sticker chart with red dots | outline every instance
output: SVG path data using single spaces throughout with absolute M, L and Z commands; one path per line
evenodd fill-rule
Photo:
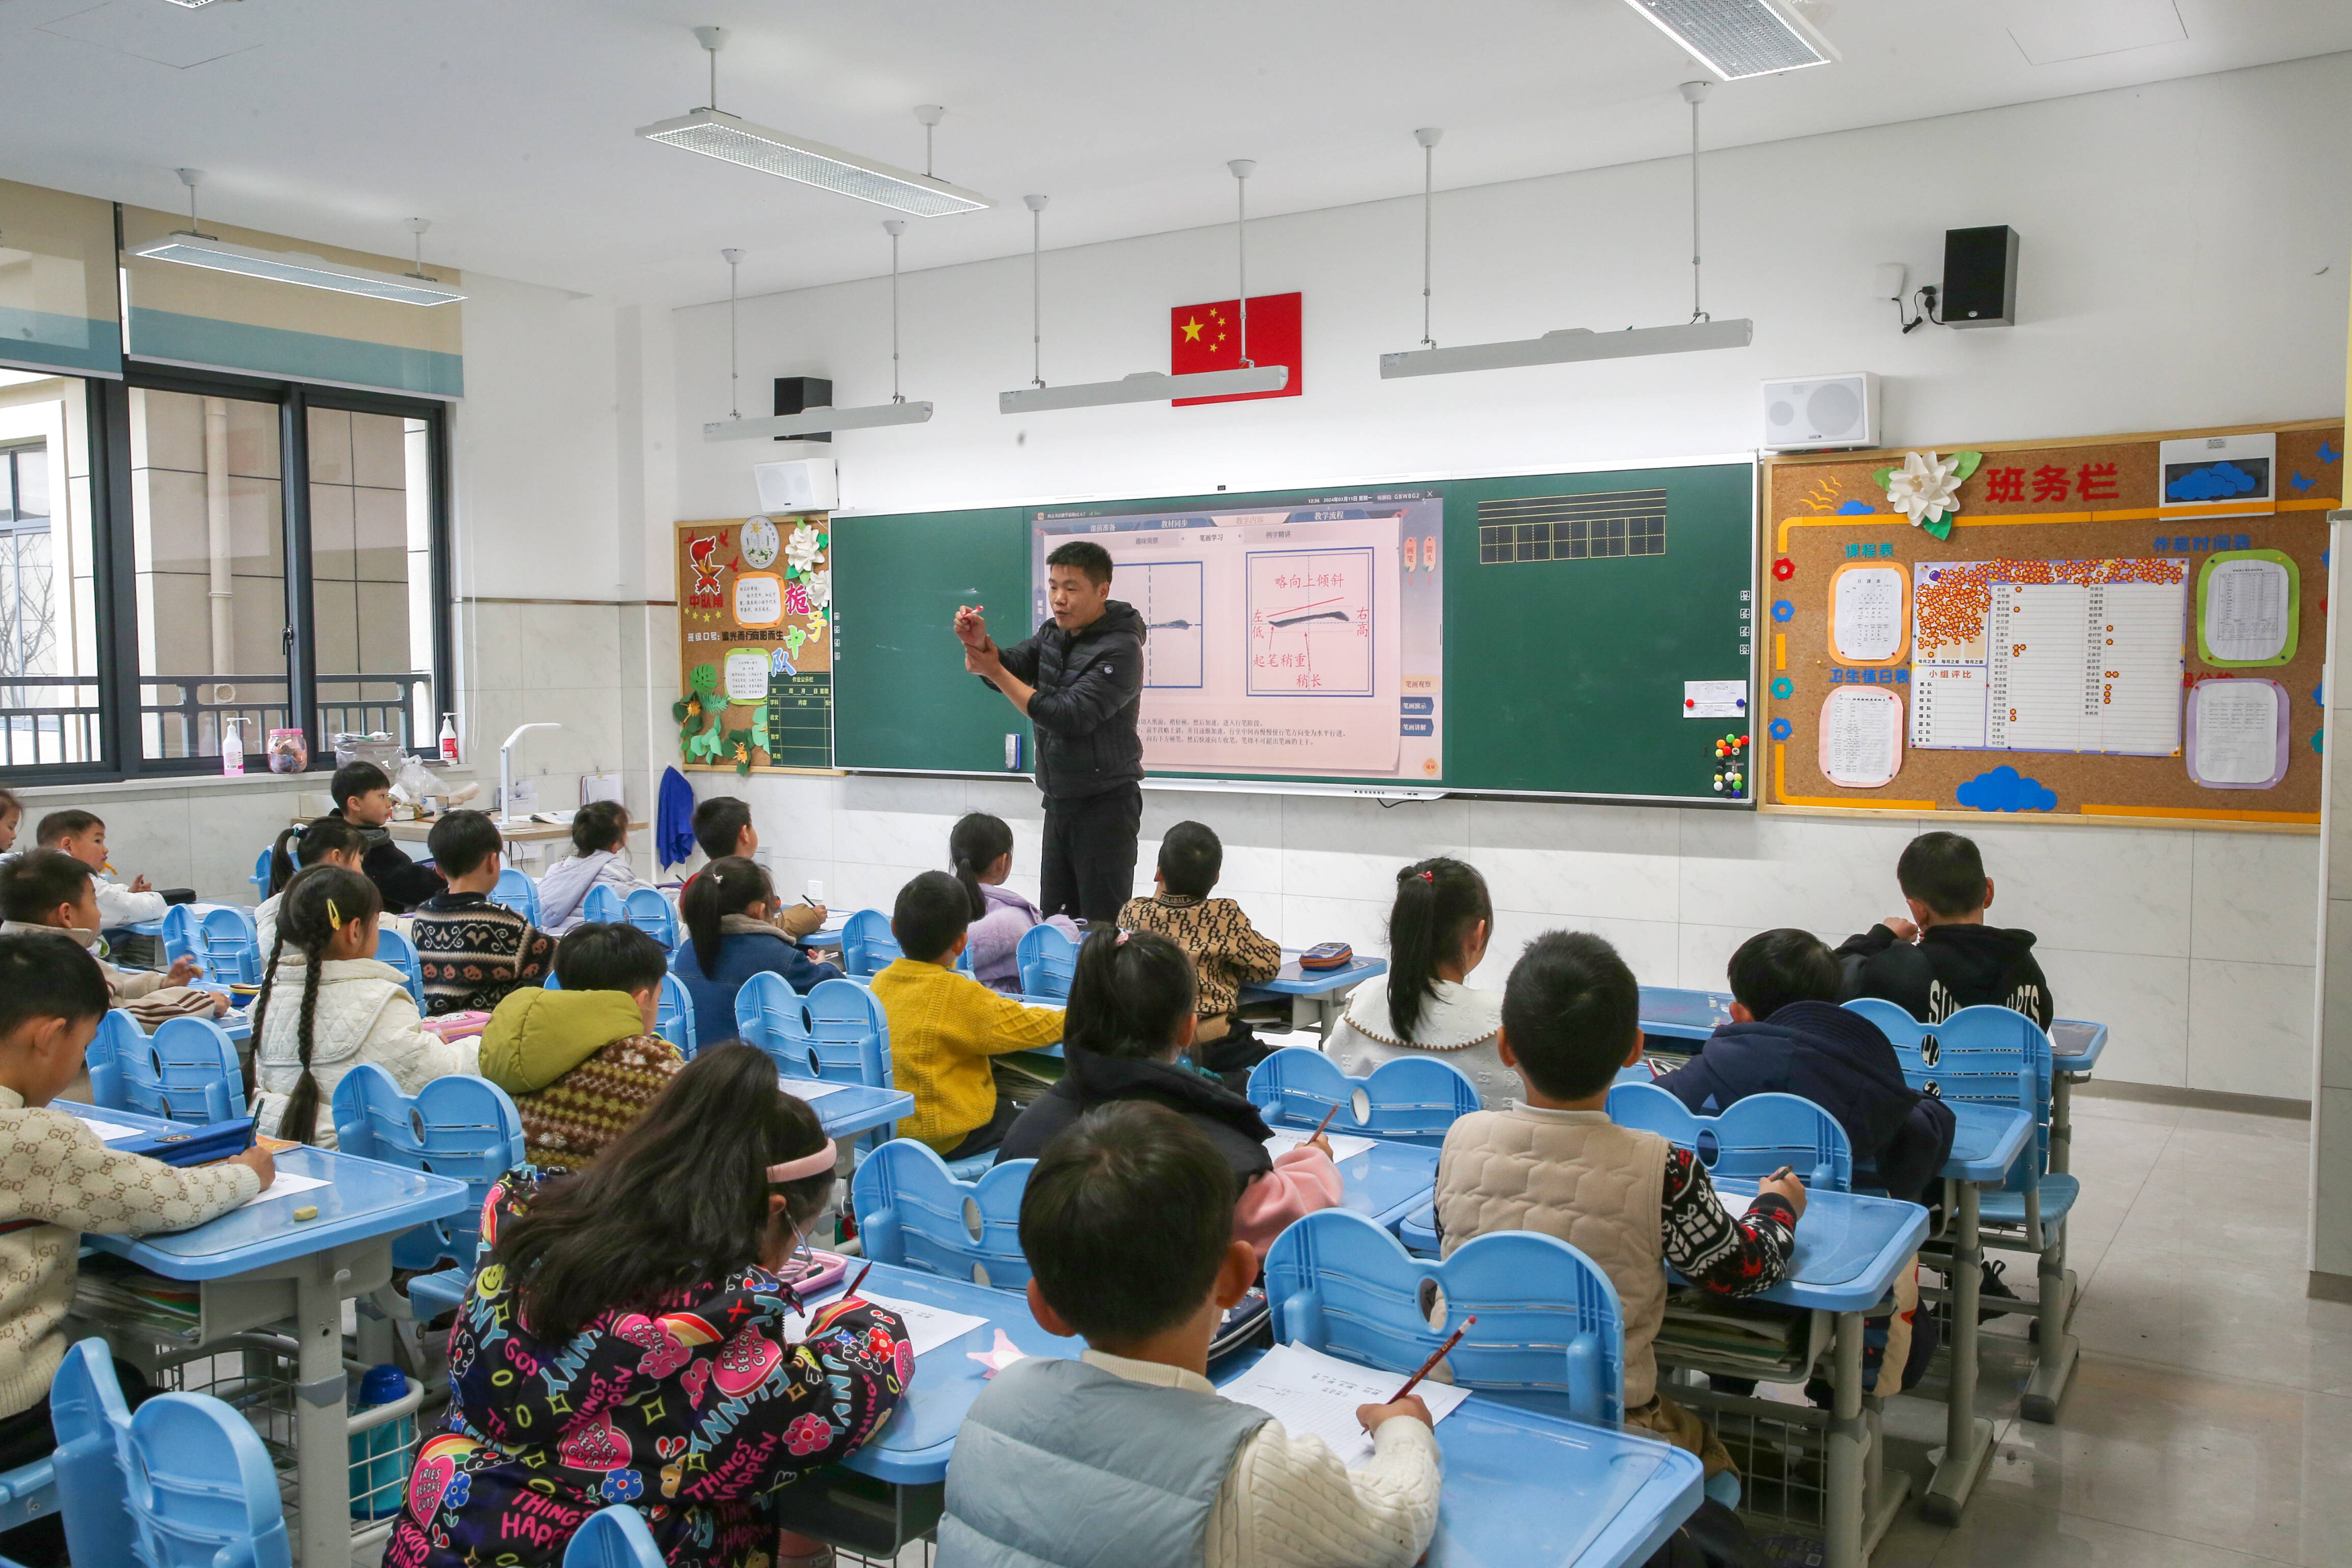
M 2182 557 L 2147 557 L 2086 561 L 1927 561 L 1915 563 L 1911 745 L 1923 748 L 2169 755 L 2179 750 L 2189 561 Z

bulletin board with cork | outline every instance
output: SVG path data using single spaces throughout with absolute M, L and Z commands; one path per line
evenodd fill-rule
M 2342 505 L 2345 425 L 2335 420 L 2168 433 L 1769 458 L 1759 484 L 1762 718 L 1755 795 L 1765 810 L 2045 816 L 2131 824 L 2317 830 L 2328 511 Z
M 824 513 L 682 522 L 676 525 L 677 602 L 680 627 L 679 694 L 671 710 L 678 730 L 679 766 L 688 771 L 830 772 L 833 767 L 833 617 L 830 520 Z

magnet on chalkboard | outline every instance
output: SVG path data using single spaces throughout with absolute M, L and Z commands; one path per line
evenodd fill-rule
M 1011 772 L 1022 771 L 1024 737 L 1017 732 L 1008 732 L 1004 739 L 1005 770 Z

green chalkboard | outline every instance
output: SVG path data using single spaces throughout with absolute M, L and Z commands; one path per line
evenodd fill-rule
M 1024 758 L 1029 742 L 1028 723 L 1009 705 L 964 671 L 950 624 L 959 605 L 987 605 L 992 629 L 1006 645 L 1024 637 L 1030 599 L 1024 513 L 1013 508 L 909 515 L 836 516 L 831 521 L 835 604 L 834 728 L 835 766 L 851 769 L 962 773 L 1004 772 L 1006 733 L 1022 733 Z
M 1444 776 L 1433 783 L 1458 791 L 1746 804 L 1756 787 L 1718 792 L 1715 741 L 1750 730 L 1747 718 L 1685 718 L 1685 682 L 1751 680 L 1754 512 L 1752 464 L 1731 463 L 1570 474 L 1460 479 L 1412 487 L 1444 494 Z M 1031 508 L 834 519 L 836 637 L 835 743 L 837 766 L 855 770 L 1003 773 L 1005 736 L 1021 721 L 963 672 L 948 625 L 957 604 L 984 602 L 1000 641 L 1028 634 Z M 1292 491 L 1142 499 L 1105 510 L 1150 512 L 1328 501 L 1346 486 Z M 1360 780 L 1381 789 L 1422 785 L 1422 780 Z

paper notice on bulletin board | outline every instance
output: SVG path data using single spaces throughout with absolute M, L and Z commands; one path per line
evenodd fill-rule
M 2284 780 L 2289 762 L 2288 695 L 2276 682 L 2255 679 L 2217 679 L 2199 681 L 2187 695 L 2185 756 L 2191 779 L 2204 787 L 2214 789 L 2270 789 Z
M 1832 654 L 1843 663 L 1855 665 L 1888 664 L 1901 658 L 1909 638 L 1910 585 L 1906 570 L 1898 566 L 1850 563 L 1838 568 L 1832 578 L 1829 636 Z
M 2196 623 L 2199 658 L 2216 666 L 2254 666 L 2285 664 L 2294 657 L 2300 608 L 2298 574 L 2294 559 L 2273 549 L 2214 553 L 2202 566 L 2198 578 Z
M 830 768 L 832 608 L 828 518 L 814 515 L 680 523 L 677 532 L 682 692 L 673 706 L 682 766 L 750 771 L 756 768 Z
M 1822 708 L 1819 747 L 1820 768 L 1830 783 L 1843 788 L 1875 789 L 1891 783 L 1902 766 L 1904 712 L 1902 700 L 1894 691 L 1882 688 L 1841 687 L 1832 691 Z

